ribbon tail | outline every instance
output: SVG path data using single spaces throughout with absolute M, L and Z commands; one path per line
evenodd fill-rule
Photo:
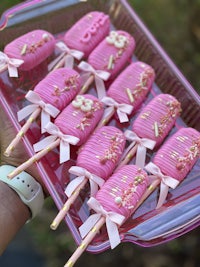
M 30 105 L 26 106 L 17 112 L 18 121 L 20 122 L 21 121 L 25 118 L 30 115 L 38 108 L 39 108 L 39 106 L 35 104 Z
M 142 145 L 139 144 L 137 149 L 136 158 L 136 165 L 140 167 L 140 168 L 144 168 L 145 164 L 146 154 L 146 147 Z
M 74 57 L 72 55 L 68 54 L 65 56 L 64 63 L 64 67 L 71 68 L 72 69 L 74 65 Z
M 63 58 L 65 54 L 65 52 L 62 52 L 60 55 L 51 62 L 48 64 L 48 71 L 51 71 Z
M 92 229 L 96 224 L 101 217 L 101 214 L 94 214 L 90 216 L 89 216 L 85 222 L 79 227 L 79 231 L 82 238 L 84 238 Z
M 116 224 L 113 222 L 108 218 L 106 218 L 106 223 L 107 231 L 109 239 L 110 245 L 111 245 L 111 249 L 114 249 L 121 241 L 119 234 L 118 228 L 117 224 Z
M 96 183 L 90 179 L 90 193 L 91 197 L 94 197 L 96 194 L 98 190 L 98 186 L 97 183 Z
M 117 113 L 121 124 L 122 123 L 130 121 L 129 120 L 127 114 L 123 112 L 118 109 L 117 108 Z
M 106 91 L 104 81 L 100 78 L 96 76 L 95 77 L 95 81 L 97 93 L 98 97 L 100 100 L 104 97 L 106 96 Z
M 42 109 L 41 116 L 41 133 L 45 133 L 46 131 L 45 126 L 46 128 L 46 126 L 50 121 L 50 115 L 46 112 L 43 110 Z
M 57 137 L 53 136 L 47 136 L 47 137 L 38 142 L 33 145 L 34 151 L 37 152 L 43 150 L 43 149 L 48 147 L 49 145 L 55 141 Z
M 17 67 L 13 66 L 12 66 L 8 64 L 8 69 L 9 77 L 18 77 L 18 72 Z
M 169 190 L 169 186 L 165 184 L 162 182 L 161 181 L 160 188 L 160 192 L 159 199 L 157 204 L 156 209 L 160 208 L 163 204 L 167 196 Z
M 70 158 L 70 147 L 69 143 L 65 142 L 61 140 L 60 143 L 60 164 L 65 162 L 69 160 Z
M 81 176 L 77 177 L 70 182 L 67 186 L 65 190 L 65 193 L 67 196 L 69 198 L 80 184 L 82 183 L 85 178 L 85 176 Z

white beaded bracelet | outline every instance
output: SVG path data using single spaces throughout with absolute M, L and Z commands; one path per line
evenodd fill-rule
M 10 165 L 3 165 L 1 166 L 0 167 L 0 181 L 2 181 L 5 183 L 17 193 L 21 199 L 24 204 L 28 206 L 32 214 L 31 218 L 33 218 L 39 213 L 42 208 L 44 201 L 44 196 L 43 191 L 41 186 L 31 175 L 24 171 L 19 174 L 12 179 L 7 178 L 7 175 L 15 169 L 16 168 Z

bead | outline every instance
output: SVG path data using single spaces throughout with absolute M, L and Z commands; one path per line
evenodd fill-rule
M 116 205 L 117 204 L 121 204 L 122 202 L 122 198 L 120 197 L 116 197 L 115 200 Z

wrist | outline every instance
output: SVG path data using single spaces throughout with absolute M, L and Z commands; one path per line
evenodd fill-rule
M 7 174 L 11 172 L 16 168 L 10 165 L 2 165 L 0 168 L 0 181 L 4 182 L 6 184 L 17 193 L 23 203 L 30 209 L 31 213 L 31 217 L 33 218 L 39 213 L 42 208 L 44 201 L 44 196 L 43 191 L 41 186 L 31 175 L 26 172 L 23 172 L 18 175 L 12 179 L 7 179 Z

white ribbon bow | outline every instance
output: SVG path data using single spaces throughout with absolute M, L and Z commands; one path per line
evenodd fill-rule
M 136 143 L 138 145 L 137 149 L 136 158 L 136 165 L 142 168 L 143 168 L 145 164 L 146 152 L 147 148 L 151 150 L 155 147 L 156 143 L 156 142 L 150 139 L 146 138 L 140 138 L 137 134 L 132 131 L 128 130 L 127 129 L 124 133 L 127 140 L 132 141 L 131 145 L 128 147 L 129 151 L 130 151 Z
M 56 125 L 50 122 L 46 125 L 46 131 L 52 136 L 49 136 L 38 142 L 33 145 L 34 151 L 37 152 L 42 150 L 43 149 L 48 147 L 49 146 L 58 139 L 60 140 L 60 163 L 62 163 L 68 161 L 70 158 L 70 144 L 72 145 L 76 145 L 79 141 L 80 139 L 74 136 L 63 134 Z
M 5 53 L 1 52 L 0 53 L 0 71 L 3 68 L 7 67 L 8 69 L 9 77 L 18 77 L 18 73 L 17 68 L 23 64 L 24 62 L 24 60 L 12 58 L 9 58 Z
M 98 186 L 99 187 L 101 188 L 104 183 L 104 180 L 96 175 L 91 173 L 85 169 L 81 167 L 77 166 L 73 166 L 69 169 L 69 173 L 76 175 L 77 177 L 70 182 L 67 186 L 65 190 L 65 193 L 69 198 L 76 189 L 83 181 L 83 180 L 87 178 L 89 180 L 91 193 L 90 194 L 91 196 L 95 196 L 98 190 Z
M 84 55 L 84 53 L 78 50 L 72 49 L 69 48 L 66 44 L 62 42 L 58 42 L 56 45 L 56 46 L 62 53 L 54 60 L 48 65 L 48 69 L 51 70 L 64 56 L 64 67 L 73 68 L 74 64 L 74 58 L 78 59 L 76 60 L 81 60 L 81 59 Z
M 88 63 L 84 61 L 82 61 L 78 66 L 79 69 L 85 72 L 86 72 L 87 76 L 88 79 L 91 74 L 93 74 L 94 75 L 95 81 L 98 97 L 100 99 L 101 99 L 106 95 L 106 91 L 104 83 L 104 81 L 107 81 L 109 79 L 110 75 L 110 73 L 105 71 L 100 70 L 96 70 Z
M 50 122 L 50 118 L 51 116 L 54 118 L 58 115 L 60 111 L 57 108 L 50 104 L 44 102 L 39 95 L 36 92 L 29 90 L 25 97 L 29 102 L 34 103 L 31 105 L 29 105 L 18 111 L 17 115 L 18 117 L 18 121 L 20 121 L 22 120 L 33 113 L 36 109 L 41 108 L 41 132 L 44 133 L 45 131 L 45 126 Z
M 112 113 L 115 108 L 120 121 L 120 123 L 128 122 L 129 120 L 127 114 L 130 115 L 132 112 L 133 108 L 134 107 L 128 104 L 123 103 L 121 104 L 115 101 L 113 98 L 109 97 L 105 96 L 107 97 L 103 97 L 101 100 L 104 104 L 110 107 L 105 110 L 105 117 L 110 115 L 110 113 Z
M 88 218 L 79 228 L 80 233 L 82 238 L 84 238 L 91 230 L 102 216 L 105 217 L 106 221 L 106 226 L 109 239 L 112 250 L 114 248 L 121 242 L 119 234 L 118 227 L 122 225 L 124 223 L 125 219 L 126 218 L 122 215 L 114 212 L 107 212 L 95 198 L 91 197 L 87 202 L 88 206 L 96 212 L 96 214 L 91 214 Z
M 159 198 L 156 209 L 157 208 L 161 207 L 165 200 L 169 190 L 169 187 L 175 189 L 179 183 L 179 181 L 169 176 L 163 174 L 158 166 L 151 162 L 145 166 L 145 168 L 146 170 L 155 176 L 156 179 L 160 179 L 160 194 Z

